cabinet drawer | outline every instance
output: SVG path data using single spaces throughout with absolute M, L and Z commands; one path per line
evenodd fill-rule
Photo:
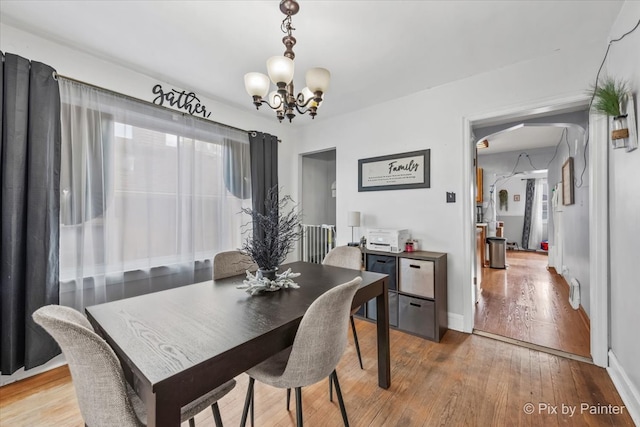
M 389 291 L 388 293 L 389 303 L 389 322 L 391 326 L 398 326 L 398 293 Z M 377 320 L 377 314 L 376 299 L 374 298 L 367 302 L 367 318 L 374 320 Z
M 420 335 L 430 339 L 435 339 L 435 302 L 418 298 L 414 298 L 404 295 L 399 295 L 399 329 L 412 333 Z
M 434 262 L 432 261 L 401 258 L 400 261 L 399 288 L 399 292 L 407 293 L 427 298 L 434 298 Z
M 396 262 L 397 258 L 392 256 L 378 255 L 369 254 L 367 257 L 367 270 L 369 271 L 386 274 L 389 276 L 388 283 L 388 289 L 393 290 L 397 289 L 396 280 Z

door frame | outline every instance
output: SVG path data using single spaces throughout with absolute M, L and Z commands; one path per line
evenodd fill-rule
M 589 182 L 590 284 L 591 311 L 590 315 L 591 353 L 594 364 L 603 367 L 608 367 L 609 333 L 608 264 L 608 147 L 606 126 L 598 116 L 590 115 L 589 128 Z M 517 104 L 503 109 L 493 109 L 487 112 L 462 118 L 463 134 L 463 181 L 465 189 L 463 200 L 463 242 L 464 263 L 465 267 L 463 293 L 463 332 L 473 333 L 475 305 L 473 300 L 475 245 L 475 178 L 473 161 L 475 148 L 472 138 L 471 127 L 473 123 L 484 120 L 495 119 L 508 120 L 530 115 L 563 110 L 568 108 L 588 105 L 589 97 L 584 94 L 549 99 L 542 101 Z

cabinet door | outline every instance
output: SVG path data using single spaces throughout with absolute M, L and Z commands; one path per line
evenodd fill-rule
M 435 326 L 435 302 L 418 298 L 414 298 L 404 295 L 399 295 L 399 329 L 425 337 L 434 340 L 436 335 Z
M 418 260 L 406 258 L 400 258 L 399 289 L 400 292 L 433 299 L 434 297 L 434 262 L 426 260 Z
M 389 291 L 388 295 L 389 301 L 389 322 L 391 326 L 398 327 L 398 294 L 394 291 Z M 367 308 L 366 312 L 369 319 L 373 320 L 377 320 L 377 313 L 376 300 L 375 298 L 367 302 Z
M 388 290 L 397 290 L 396 277 L 396 257 L 391 256 L 368 254 L 367 257 L 367 270 L 369 271 L 381 273 L 389 275 L 388 284 Z

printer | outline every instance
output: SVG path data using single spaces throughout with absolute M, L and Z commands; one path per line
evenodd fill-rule
M 367 239 L 366 248 L 370 250 L 395 253 L 400 253 L 404 251 L 406 241 L 410 238 L 409 231 L 405 229 L 401 230 L 395 229 L 369 229 L 367 233 Z

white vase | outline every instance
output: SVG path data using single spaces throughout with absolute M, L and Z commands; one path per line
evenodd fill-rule
M 612 147 L 615 149 L 623 148 L 627 146 L 629 135 L 627 120 L 627 114 L 618 116 L 612 118 L 611 127 L 611 139 Z

